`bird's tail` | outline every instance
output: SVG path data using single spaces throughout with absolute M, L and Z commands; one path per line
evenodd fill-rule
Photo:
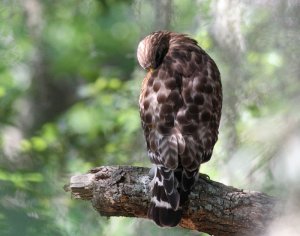
M 152 184 L 152 195 L 151 200 L 148 211 L 148 217 L 154 221 L 158 225 L 162 227 L 167 226 L 171 227 L 176 226 L 180 222 L 182 214 L 182 209 L 180 205 L 180 196 L 177 188 L 178 186 L 178 181 L 174 174 L 174 170 L 163 168 L 165 167 L 158 167 L 157 165 L 154 178 Z
M 192 171 L 188 171 L 180 167 L 175 170 L 168 169 L 163 167 L 156 167 L 155 175 L 152 181 L 152 195 L 151 200 L 148 211 L 148 217 L 154 221 L 158 225 L 162 227 L 166 226 L 173 227 L 177 225 L 180 221 L 182 216 L 182 207 L 188 199 L 188 196 L 198 176 L 198 170 Z
M 199 169 L 193 170 L 194 171 L 189 171 L 185 169 L 182 169 L 181 175 L 180 188 L 180 205 L 183 205 L 188 199 L 188 197 L 194 185 L 198 178 L 199 174 Z

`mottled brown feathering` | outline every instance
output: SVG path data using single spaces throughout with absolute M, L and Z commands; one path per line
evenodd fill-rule
M 143 82 L 139 101 L 142 124 L 146 140 L 149 158 L 156 167 L 152 185 L 152 199 L 149 207 L 148 216 L 161 226 L 174 226 L 178 224 L 181 218 L 182 210 L 181 206 L 185 202 L 198 174 L 200 164 L 210 160 L 214 146 L 218 138 L 218 130 L 220 121 L 222 104 L 222 89 L 219 71 L 215 63 L 205 51 L 198 45 L 196 41 L 182 34 L 163 31 L 153 33 L 142 40 L 139 45 L 137 55 L 139 63 L 148 72 Z

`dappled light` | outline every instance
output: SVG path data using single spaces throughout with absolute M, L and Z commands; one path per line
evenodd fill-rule
M 96 0 L 76 1 L 0 0 L 0 235 L 164 235 L 207 235 L 201 233 L 180 228 L 160 229 L 147 219 L 100 217 L 87 202 L 75 201 L 62 188 L 71 175 L 85 172 L 94 167 L 104 165 L 129 165 L 150 167 L 139 117 L 138 102 L 141 84 L 145 74 L 140 68 L 136 59 L 136 49 L 139 41 L 153 31 L 164 29 L 187 34 L 196 39 L 201 47 L 213 58 L 220 70 L 224 97 L 219 138 L 210 161 L 201 166 L 200 172 L 207 174 L 213 180 L 239 188 L 259 191 L 283 199 L 284 212 L 269 226 L 268 235 L 300 235 L 300 179 L 300 68 L 299 64 L 300 46 L 300 3 L 296 0 L 270 0 L 258 1 L 216 0 L 182 1 L 178 0 L 152 1 L 140 0 L 130 1 Z

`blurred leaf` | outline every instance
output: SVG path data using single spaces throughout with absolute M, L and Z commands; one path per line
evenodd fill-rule
M 93 111 L 87 109 L 82 106 L 83 105 L 78 104 L 77 106 L 73 108 L 72 112 L 70 112 L 68 119 L 68 123 L 71 129 L 74 133 L 83 134 L 90 132 L 94 127 L 94 124 L 96 120 L 95 113 L 94 115 Z
M 47 143 L 41 138 L 39 137 L 35 137 L 31 138 L 31 140 L 33 149 L 37 151 L 38 152 L 44 151 L 47 147 Z
M 43 176 L 39 173 L 13 173 L 2 170 L 0 170 L 0 180 L 6 181 L 10 181 L 11 182 L 18 187 L 24 188 L 25 187 L 31 183 L 28 182 L 40 182 L 44 181 L 44 180 Z

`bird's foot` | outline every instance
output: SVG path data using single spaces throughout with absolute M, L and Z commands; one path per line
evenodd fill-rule
M 211 181 L 211 180 L 209 176 L 209 175 L 203 173 L 199 173 L 199 178 L 209 181 Z

